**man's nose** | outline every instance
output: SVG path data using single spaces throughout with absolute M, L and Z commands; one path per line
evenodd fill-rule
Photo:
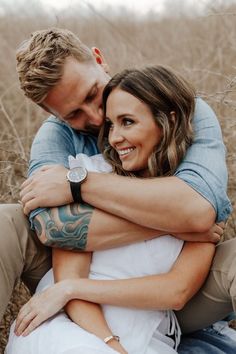
M 93 106 L 89 106 L 85 107 L 85 111 L 88 117 L 89 123 L 91 125 L 97 126 L 101 126 L 101 125 L 103 121 L 103 112 L 101 107 L 96 107 L 94 104 Z

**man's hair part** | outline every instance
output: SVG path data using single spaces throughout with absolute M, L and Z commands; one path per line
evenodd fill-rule
M 26 96 L 36 103 L 41 104 L 47 96 L 49 91 L 59 82 L 62 77 L 65 61 L 68 57 L 72 57 L 81 62 L 88 62 L 93 60 L 93 55 L 91 50 L 85 45 L 84 45 L 76 35 L 67 29 L 49 28 L 50 29 L 41 30 L 33 32 L 30 38 L 24 41 L 19 47 L 16 54 L 17 66 L 17 70 L 21 88 L 24 92 Z

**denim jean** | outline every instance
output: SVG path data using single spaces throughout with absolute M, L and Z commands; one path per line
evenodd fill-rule
M 178 348 L 178 353 L 181 354 L 236 354 L 236 330 L 235 333 L 235 339 L 231 338 L 226 334 L 222 333 L 224 331 L 218 330 L 214 325 L 206 328 L 207 329 L 200 330 L 190 334 L 182 336 L 181 342 Z

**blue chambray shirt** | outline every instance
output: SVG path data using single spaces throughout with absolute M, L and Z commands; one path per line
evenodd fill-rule
M 226 220 L 232 210 L 231 205 L 226 193 L 227 185 L 227 170 L 225 158 L 226 150 L 224 145 L 220 126 L 213 110 L 201 98 L 197 98 L 193 121 L 194 131 L 194 141 L 176 172 L 175 176 L 181 179 L 210 202 L 216 211 L 217 218 L 217 222 Z M 76 131 L 66 124 L 55 117 L 50 116 L 42 125 L 36 135 L 32 145 L 29 169 L 29 176 L 39 168 L 45 165 L 61 164 L 68 168 L 68 155 L 74 156 L 79 153 L 83 153 L 90 156 L 99 153 L 96 139 L 94 136 Z M 38 208 L 30 214 L 30 220 L 42 210 L 42 208 Z

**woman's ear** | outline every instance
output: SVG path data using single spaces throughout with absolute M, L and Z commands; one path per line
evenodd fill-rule
M 97 62 L 97 64 L 101 65 L 106 73 L 109 73 L 109 66 L 106 61 L 103 54 L 102 53 L 99 48 L 95 47 L 92 47 L 91 49 L 96 62 Z
M 170 119 L 173 124 L 176 122 L 176 115 L 175 111 L 171 111 L 170 114 Z

